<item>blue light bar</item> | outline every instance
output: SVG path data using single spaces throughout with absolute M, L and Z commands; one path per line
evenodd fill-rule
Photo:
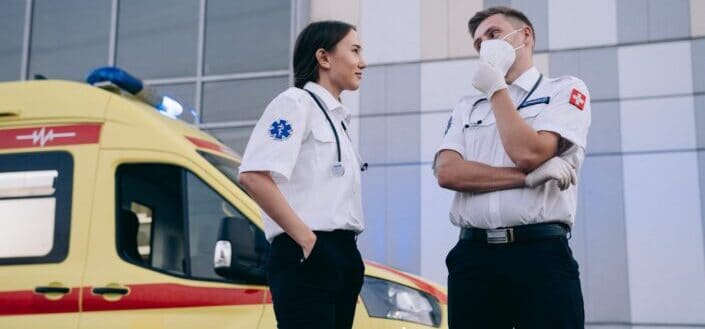
M 120 68 L 114 67 L 103 67 L 94 70 L 86 77 L 86 82 L 92 85 L 104 83 L 111 83 L 135 96 L 141 100 L 159 110 L 159 112 L 171 118 L 176 119 L 183 111 L 183 106 L 170 97 L 163 96 L 153 89 L 143 84 L 143 82 Z
M 136 78 L 125 71 L 116 67 L 103 67 L 94 70 L 86 77 L 86 82 L 92 85 L 103 82 L 110 82 L 134 95 L 140 92 L 144 87 L 142 81 Z

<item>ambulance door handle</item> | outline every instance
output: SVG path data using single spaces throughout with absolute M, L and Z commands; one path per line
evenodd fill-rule
M 66 287 L 41 286 L 39 287 L 35 287 L 34 291 L 39 294 L 66 294 L 70 292 L 70 289 Z
M 115 294 L 125 295 L 128 293 L 128 289 L 124 288 L 103 287 L 99 287 L 101 288 L 96 288 L 92 289 L 93 293 L 98 295 Z

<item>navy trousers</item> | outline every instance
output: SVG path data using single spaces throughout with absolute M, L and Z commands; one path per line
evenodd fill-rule
M 449 325 L 450 329 L 514 329 L 565 329 L 584 328 L 584 309 L 578 267 L 565 236 L 546 239 L 506 244 L 490 244 L 461 239 L 445 258 L 448 269 Z
M 354 232 L 346 231 L 320 232 L 316 231 L 317 241 L 309 257 L 302 263 L 303 249 L 285 233 L 273 239 L 268 269 L 268 279 L 273 300 L 275 314 L 279 329 L 351 329 L 358 298 L 363 283 L 364 273 L 364 265 L 356 244 L 356 236 Z

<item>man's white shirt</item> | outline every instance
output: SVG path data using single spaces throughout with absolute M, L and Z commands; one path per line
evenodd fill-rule
M 585 156 L 587 134 L 591 119 L 591 114 L 589 94 L 586 86 L 580 79 L 569 76 L 551 79 L 543 77 L 529 98 L 525 99 L 541 76 L 536 68 L 532 67 L 515 80 L 508 88 L 511 97 L 517 107 L 524 103 L 524 107 L 519 109 L 519 114 L 535 131 L 550 131 L 556 133 L 574 145 L 560 156 L 569 162 L 579 171 Z M 577 184 L 564 191 L 560 190 L 556 181 L 550 181 L 544 185 L 534 188 L 519 188 L 483 193 L 456 192 L 451 206 L 450 217 L 452 223 L 457 226 L 488 229 L 546 222 L 562 222 L 572 226 L 577 208 Z M 489 101 L 482 96 L 465 96 L 458 102 L 448 122 L 445 135 L 437 153 L 443 150 L 452 150 L 458 152 L 465 160 L 478 162 L 497 167 L 516 167 L 504 149 Z

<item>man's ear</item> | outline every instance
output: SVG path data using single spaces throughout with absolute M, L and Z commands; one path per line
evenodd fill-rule
M 535 45 L 534 31 L 533 30 L 529 25 L 525 26 L 522 32 L 524 35 L 526 39 L 531 39 L 532 47 L 532 49 Z
M 329 59 L 328 54 L 323 48 L 320 48 L 316 51 L 315 56 L 319 67 L 325 69 L 330 69 L 331 64 Z

